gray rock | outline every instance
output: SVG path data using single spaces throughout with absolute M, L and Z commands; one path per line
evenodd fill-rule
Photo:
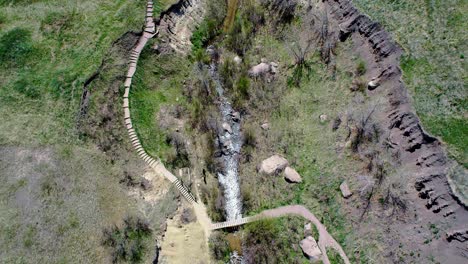
M 377 88 L 380 85 L 377 79 L 375 78 L 374 78 L 369 82 L 368 83 L 368 88 L 369 90 L 373 90 Z
M 301 177 L 298 173 L 297 171 L 290 167 L 286 167 L 284 173 L 284 177 L 286 180 L 287 181 L 291 183 L 298 183 L 302 182 L 302 178 Z
M 322 259 L 321 258 L 321 256 L 322 254 L 315 240 L 311 235 L 300 241 L 300 246 L 303 252 L 309 259 L 314 261 Z
M 304 225 L 304 233 L 305 237 L 312 236 L 312 224 L 310 223 L 308 223 Z
M 232 114 L 231 112 L 232 119 L 233 121 L 238 122 L 240 121 L 240 113 L 238 112 L 233 112 Z
M 236 64 L 239 65 L 242 63 L 242 59 L 238 56 L 235 56 L 234 59 L 233 59 Z
M 265 123 L 261 125 L 261 128 L 264 130 L 269 130 L 270 126 L 269 123 Z
M 318 117 L 320 118 L 320 122 L 324 123 L 325 122 L 328 120 L 328 116 L 324 114 L 322 114 Z
M 276 174 L 284 170 L 284 168 L 288 165 L 288 161 L 284 158 L 278 155 L 274 155 L 269 158 L 264 160 L 263 160 L 259 166 L 259 172 L 264 174 L 271 175 Z
M 223 123 L 222 126 L 223 129 L 230 134 L 232 134 L 232 130 L 231 126 L 227 123 Z
M 249 76 L 254 77 L 256 77 L 265 74 L 269 72 L 271 67 L 270 64 L 268 64 L 263 62 L 259 64 L 252 67 L 248 72 Z
M 351 195 L 352 197 L 352 192 L 350 191 L 348 186 L 345 180 L 340 186 L 340 189 L 344 198 L 346 199 L 350 197 Z

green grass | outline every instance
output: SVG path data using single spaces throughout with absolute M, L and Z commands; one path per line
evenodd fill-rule
M 164 55 L 159 56 L 152 54 L 149 47 L 144 51 L 140 60 L 131 90 L 130 99 L 132 119 L 143 146 L 148 153 L 155 157 L 159 157 L 163 162 L 167 162 L 170 157 L 173 147 L 167 143 L 167 132 L 160 127 L 158 120 L 158 113 L 162 107 L 169 107 L 177 105 L 183 106 L 187 106 L 186 98 L 182 95 L 183 89 L 183 85 L 182 81 L 186 79 L 191 71 L 192 67 L 192 63 L 184 57 Z
M 2 10 L 3 22 L 0 29 L 0 56 L 4 66 L 0 72 L 0 111 L 4 121 L 0 128 L 0 143 L 34 145 L 78 142 L 74 129 L 75 116 L 80 102 L 81 90 L 85 80 L 98 68 L 112 42 L 126 31 L 140 28 L 144 20 L 145 0 L 131 1 L 126 0 L 114 1 L 35 1 L 29 4 L 7 1 L 2 2 Z
M 126 132 L 119 116 L 113 116 L 112 120 L 115 130 L 108 132 L 99 124 L 94 124 L 96 137 L 92 139 L 80 137 L 76 121 L 84 82 L 99 68 L 103 60 L 107 61 L 106 68 L 102 69 L 100 79 L 89 87 L 91 95 L 89 119 L 99 120 L 98 113 L 107 102 L 112 102 L 117 96 L 104 93 L 117 86 L 118 108 L 121 104 L 119 90 L 125 73 L 121 54 L 114 51 L 109 53 L 112 43 L 126 32 L 140 30 L 144 22 L 146 0 L 140 0 L 59 0 L 14 1 L 0 0 L 0 114 L 2 118 L 0 125 L 0 176 L 3 183 L 0 189 L 0 233 L 5 235 L 0 235 L 0 263 L 107 263 L 109 254 L 100 244 L 102 228 L 120 221 L 127 214 L 135 213 L 136 201 L 128 197 L 127 193 L 119 181 L 125 174 L 142 175 L 141 163 L 134 154 L 127 151 L 128 142 L 120 140 L 116 147 L 120 150 L 117 157 L 98 149 L 96 141 L 107 140 L 111 135 Z M 168 212 L 175 207 L 167 201 L 163 201 L 154 208 L 144 205 L 147 216 L 155 223 L 157 231 Z M 156 2 L 156 13 L 171 1 Z
M 243 228 L 243 244 L 248 252 L 244 252 L 244 257 L 248 259 L 246 261 L 249 263 L 310 263 L 303 255 L 302 250 L 298 247 L 291 247 L 292 244 L 297 244 L 304 238 L 304 219 L 297 217 L 284 217 L 277 219 L 267 219 L 247 224 Z
M 392 33 L 395 39 L 403 48 L 405 52 L 401 62 L 404 80 L 414 99 L 414 105 L 424 127 L 432 134 L 440 137 L 447 143 L 450 154 L 461 164 L 467 168 L 468 164 L 466 133 L 467 121 L 466 117 L 467 101 L 466 79 L 467 63 L 465 58 L 468 45 L 465 40 L 468 23 L 467 15 L 468 3 L 462 0 L 422 0 L 412 1 L 358 0 L 353 2 L 364 12 L 377 21 L 383 24 L 388 31 Z

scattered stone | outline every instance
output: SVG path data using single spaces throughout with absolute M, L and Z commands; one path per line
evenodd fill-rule
M 261 58 L 261 63 L 267 63 L 268 62 L 266 58 Z
M 238 56 L 235 56 L 234 58 L 234 62 L 238 65 L 240 65 L 242 63 L 242 59 Z
M 269 123 L 263 123 L 261 126 L 262 129 L 265 130 L 269 130 L 270 126 Z
M 223 142 L 223 150 L 222 150 L 225 155 L 229 154 L 230 153 L 231 145 L 232 144 L 231 140 L 227 140 Z
M 302 178 L 301 177 L 298 173 L 297 171 L 290 167 L 286 167 L 284 172 L 284 176 L 287 182 L 294 183 L 298 183 L 302 182 Z
M 238 112 L 234 112 L 230 115 L 232 116 L 232 120 L 236 122 L 239 122 L 240 120 L 240 113 Z
M 328 120 L 328 116 L 324 114 L 322 114 L 318 117 L 320 118 L 320 122 L 323 123 L 327 121 Z
M 311 223 L 308 223 L 304 225 L 304 236 L 306 237 L 314 235 L 312 233 L 312 227 Z
M 376 79 L 377 78 L 373 78 L 368 84 L 368 88 L 369 90 L 373 90 L 377 88 L 380 84 L 379 83 Z
M 223 123 L 222 126 L 223 129 L 230 134 L 232 134 L 232 130 L 231 126 L 227 123 Z
M 260 165 L 258 170 L 260 173 L 264 173 L 268 175 L 278 174 L 279 173 L 284 170 L 285 167 L 288 166 L 288 161 L 284 158 L 278 155 L 274 155 L 269 158 L 265 160 L 262 161 Z
M 274 74 L 278 73 L 278 63 L 272 62 L 270 64 L 271 68 L 270 66 L 270 71 L 273 75 Z
M 347 184 L 345 180 L 340 186 L 340 189 L 344 198 L 346 199 L 350 197 L 352 194 L 352 193 L 349 189 L 348 185 Z
M 306 238 L 301 241 L 300 242 L 300 246 L 303 252 L 309 259 L 313 261 L 320 260 L 322 254 L 319 248 L 315 239 L 311 236 L 307 236 Z

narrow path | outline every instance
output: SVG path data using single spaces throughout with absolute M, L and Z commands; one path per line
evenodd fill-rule
M 125 124 L 132 144 L 139 156 L 155 170 L 155 172 L 163 176 L 169 180 L 194 207 L 197 217 L 204 228 L 207 235 L 213 230 L 237 226 L 267 218 L 276 218 L 288 215 L 299 215 L 309 220 L 317 227 L 319 234 L 319 238 L 318 245 L 322 252 L 322 260 L 324 264 L 329 264 L 330 262 L 326 253 L 326 248 L 331 247 L 338 251 L 338 252 L 346 264 L 350 263 L 345 253 L 341 247 L 328 232 L 325 227 L 308 209 L 301 205 L 292 205 L 264 211 L 255 216 L 242 218 L 231 221 L 218 223 L 212 223 L 207 215 L 206 210 L 201 203 L 197 203 L 196 199 L 177 177 L 167 170 L 160 160 L 152 157 L 146 152 L 142 146 L 131 120 L 129 100 L 130 89 L 133 77 L 136 71 L 138 59 L 142 51 L 149 40 L 158 34 L 153 18 L 153 1 L 147 1 L 145 28 L 143 33 L 135 47 L 130 51 L 130 58 L 129 67 L 124 85 L 125 89 L 123 104 Z
M 155 159 L 149 155 L 144 149 L 133 126 L 130 113 L 129 96 L 133 77 L 136 71 L 139 56 L 149 40 L 157 34 L 153 17 L 153 1 L 148 1 L 147 3 L 145 25 L 144 31 L 137 44 L 130 52 L 130 57 L 129 68 L 126 75 L 126 79 L 124 84 L 125 90 L 123 104 L 125 124 L 132 144 L 140 157 L 147 163 L 158 173 L 162 175 L 175 185 L 175 186 L 188 201 L 192 203 L 196 203 L 196 199 L 177 177 L 167 170 L 159 159 Z

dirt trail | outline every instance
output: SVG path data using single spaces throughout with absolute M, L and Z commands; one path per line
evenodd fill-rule
M 173 219 L 167 221 L 167 230 L 165 234 L 165 237 L 161 246 L 161 257 L 160 261 L 163 263 L 177 263 L 184 264 L 189 262 L 198 264 L 201 263 L 209 263 L 209 255 L 208 244 L 206 243 L 207 237 L 205 231 L 205 229 L 199 220 L 188 224 L 182 224 L 179 219 L 180 217 L 180 213 Z

